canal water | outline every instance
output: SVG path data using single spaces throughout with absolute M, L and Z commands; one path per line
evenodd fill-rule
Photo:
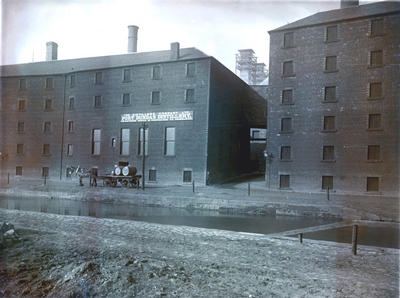
M 269 234 L 322 225 L 335 222 L 335 219 L 323 219 L 308 217 L 265 215 L 265 216 L 229 214 L 222 214 L 217 211 L 191 210 L 175 208 L 142 207 L 133 205 L 97 202 L 93 201 L 87 202 L 57 199 L 39 198 L 32 199 L 26 198 L 4 198 L 0 199 L 0 208 L 39 212 L 66 215 L 89 216 L 93 217 L 132 220 L 163 224 L 180 225 L 254 233 Z M 359 244 L 399 248 L 399 230 L 392 228 L 360 227 Z M 351 242 L 351 227 L 349 235 L 347 227 L 342 229 L 328 230 L 304 234 L 304 238 L 341 242 Z

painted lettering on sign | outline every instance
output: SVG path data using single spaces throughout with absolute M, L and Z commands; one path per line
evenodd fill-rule
M 165 121 L 176 121 L 193 120 L 193 111 L 180 111 L 178 112 L 156 112 L 144 113 L 122 114 L 121 117 L 121 122 L 142 122 Z

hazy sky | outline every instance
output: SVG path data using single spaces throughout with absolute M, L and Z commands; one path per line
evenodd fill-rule
M 268 55 L 269 40 L 267 31 L 320 11 L 339 8 L 339 1 L 292 1 L 250 0 L 46 0 L 2 0 L 1 27 L 2 44 L 1 51 L 1 64 L 10 64 L 43 61 L 45 57 L 45 42 L 54 41 L 59 44 L 58 59 L 66 59 L 127 53 L 128 25 L 139 25 L 138 51 L 164 50 L 169 48 L 171 42 L 179 41 L 182 47 L 195 47 L 219 60 L 233 71 L 235 67 L 235 55 L 238 49 L 251 48 L 255 51 L 259 62 L 264 62 L 268 65 Z

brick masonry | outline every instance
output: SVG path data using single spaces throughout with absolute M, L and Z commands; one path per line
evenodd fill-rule
M 399 195 L 399 127 L 400 55 L 400 12 L 390 14 L 339 21 L 328 24 L 319 24 L 286 30 L 274 30 L 270 32 L 270 85 L 269 89 L 267 147 L 274 157 L 271 162 L 267 161 L 266 182 L 272 189 L 280 189 L 279 175 L 290 175 L 290 184 L 289 191 L 322 192 L 322 176 L 333 176 L 333 192 L 367 194 L 367 177 L 379 177 L 379 190 L 375 193 L 386 195 Z M 383 66 L 374 68 L 369 66 L 370 52 L 375 50 L 383 50 Z M 369 99 L 369 83 L 382 82 L 382 96 L 375 100 Z M 371 36 L 371 20 L 384 19 L 384 35 Z M 368 114 L 381 114 L 382 127 L 375 130 L 368 129 Z M 333 161 L 322 161 L 322 149 L 324 145 L 333 145 L 335 149 L 335 157 Z M 380 159 L 375 161 L 367 161 L 368 145 L 380 145 Z M 326 56 L 337 56 L 337 72 L 324 72 Z M 324 86 L 336 86 L 336 100 L 330 103 L 324 102 Z M 338 33 L 337 41 L 325 42 L 327 25 L 337 25 Z M 323 116 L 335 116 L 335 130 L 328 132 L 323 131 Z M 282 75 L 283 61 L 294 61 L 294 76 L 286 77 Z M 283 117 L 292 117 L 292 132 L 282 133 L 279 128 Z M 293 104 L 282 105 L 282 89 L 293 89 Z M 280 146 L 291 146 L 291 157 L 289 161 L 280 161 Z M 284 48 L 284 35 L 288 32 L 294 32 L 294 47 Z

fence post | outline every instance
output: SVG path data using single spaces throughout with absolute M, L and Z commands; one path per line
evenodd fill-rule
M 354 255 L 357 255 L 357 246 L 358 230 L 358 225 L 353 225 L 352 234 L 352 251 Z
M 329 195 L 330 196 L 329 190 L 330 190 L 328 186 L 327 188 L 327 198 L 328 202 L 330 199 Z
M 299 233 L 299 239 L 300 243 L 303 243 L 303 233 Z
M 250 183 L 248 183 L 248 196 L 250 196 Z
M 194 194 L 195 192 L 195 182 L 193 179 L 192 184 L 192 190 Z

